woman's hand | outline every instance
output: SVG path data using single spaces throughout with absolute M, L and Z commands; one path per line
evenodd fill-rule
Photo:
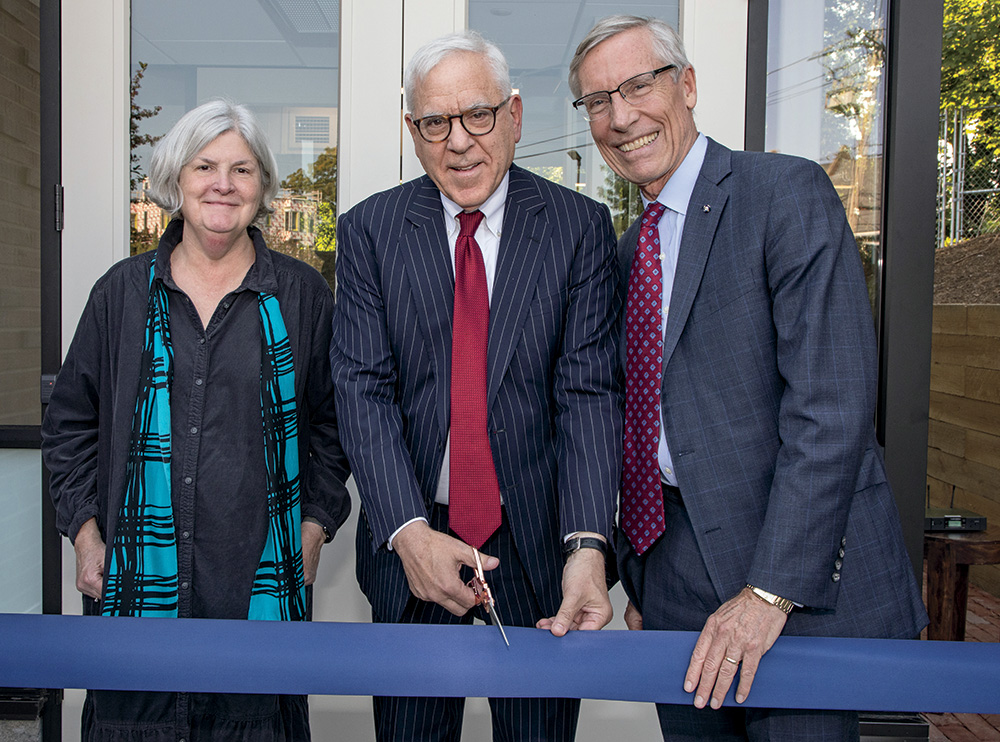
M 82 525 L 74 541 L 74 548 L 76 556 L 76 587 L 83 594 L 98 601 L 102 598 L 105 552 L 105 544 L 102 538 L 95 518 L 91 518 Z

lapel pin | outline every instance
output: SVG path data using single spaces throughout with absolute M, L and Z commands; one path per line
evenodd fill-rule
M 709 204 L 705 204 L 702 208 L 704 213 L 709 213 L 711 209 L 711 208 Z

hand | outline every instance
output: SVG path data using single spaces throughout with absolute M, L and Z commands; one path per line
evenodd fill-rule
M 771 647 L 783 629 L 788 616 L 781 610 L 756 597 L 745 587 L 739 594 L 725 603 L 708 618 L 694 649 L 684 681 L 684 690 L 690 693 L 698 686 L 693 705 L 703 709 L 711 693 L 710 705 L 714 709 L 720 708 L 724 698 L 735 677 L 738 663 L 742 663 L 740 678 L 735 698 L 741 704 L 749 693 L 761 658 Z
M 302 556 L 303 564 L 304 582 L 306 586 L 314 584 L 317 574 L 321 548 L 324 544 L 326 539 L 324 528 L 320 525 L 311 521 L 303 521 L 301 525 Z
M 641 613 L 636 609 L 634 605 L 629 601 L 626 608 L 624 616 L 624 620 L 628 629 L 631 630 L 642 630 L 643 626 L 643 621 Z
M 467 544 L 446 534 L 433 530 L 425 521 L 417 520 L 402 528 L 393 540 L 392 546 L 401 559 L 411 592 L 419 599 L 437 603 L 455 615 L 462 616 L 476 605 L 475 593 L 462 580 L 459 572 L 462 565 L 476 567 L 473 548 Z M 492 570 L 500 564 L 498 558 L 481 554 L 483 570 Z
M 74 548 L 76 556 L 76 587 L 83 594 L 95 600 L 100 600 L 102 596 L 105 553 L 105 544 L 102 538 L 95 518 L 91 518 L 82 525 L 74 541 Z
M 562 581 L 563 599 L 556 616 L 539 620 L 535 628 L 550 630 L 554 636 L 563 636 L 570 630 L 599 630 L 609 623 L 613 615 L 605 575 L 605 559 L 603 554 L 595 549 L 581 549 L 570 555 L 564 568 Z

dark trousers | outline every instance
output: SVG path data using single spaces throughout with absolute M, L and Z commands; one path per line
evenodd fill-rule
M 619 539 L 618 548 L 620 572 L 624 587 L 643 617 L 643 628 L 653 630 L 702 631 L 707 618 L 721 606 L 708 574 L 680 493 L 676 488 L 663 487 L 666 532 L 642 557 L 637 556 L 623 534 Z M 657 712 L 664 740 L 671 742 L 702 740 L 717 740 L 727 742 L 848 742 L 860 739 L 857 712 L 759 709 L 732 707 L 698 710 L 694 706 L 657 704 Z M 682 683 L 686 667 L 676 669 L 678 686 Z
M 403 697 L 375 697 L 373 701 L 376 735 L 379 742 L 405 742 L 458 741 L 461 737 L 465 698 Z M 574 740 L 580 705 L 580 699 L 531 699 L 489 698 L 492 715 L 493 740 L 515 742 L 522 740 Z M 492 591 L 505 626 L 532 627 L 543 616 L 516 549 L 505 517 L 502 526 L 480 549 L 481 553 L 497 557 L 501 565 L 485 574 Z M 464 616 L 456 616 L 436 604 L 419 600 L 412 596 L 400 622 L 427 624 L 471 624 L 474 617 L 486 618 L 478 606 Z M 435 530 L 448 532 L 448 507 L 437 505 L 431 515 L 431 525 Z M 471 571 L 463 568 L 463 580 L 471 579 Z M 495 641 L 502 641 L 497 631 Z

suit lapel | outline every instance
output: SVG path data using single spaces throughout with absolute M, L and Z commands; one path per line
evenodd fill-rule
M 487 409 L 491 407 L 514 351 L 521 337 L 521 332 L 545 256 L 550 224 L 543 217 L 545 202 L 531 177 L 516 166 L 511 166 L 510 176 L 490 312 L 487 365 L 488 369 Z
M 406 266 L 406 274 L 412 281 L 412 295 L 419 324 L 426 329 L 436 378 L 442 380 L 438 386 L 437 415 L 442 435 L 448 434 L 449 422 L 452 323 L 454 296 L 454 272 L 447 238 L 444 228 L 443 208 L 438 190 L 429 177 L 424 175 L 413 198 L 409 204 L 405 215 L 410 228 L 401 234 L 400 254 Z
M 721 215 L 729 194 L 717 184 L 730 172 L 730 152 L 709 138 L 706 156 L 689 203 L 679 250 L 664 338 L 663 365 L 665 370 L 689 316 L 694 299 L 698 291 Z

